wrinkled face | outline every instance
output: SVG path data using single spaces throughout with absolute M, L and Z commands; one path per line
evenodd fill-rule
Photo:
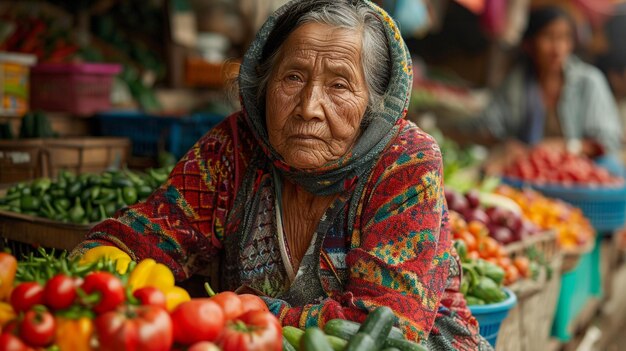
M 300 26 L 291 33 L 283 44 L 275 67 L 273 67 L 267 87 L 266 104 L 266 122 L 270 143 L 288 165 L 302 169 L 317 168 L 346 154 L 355 142 L 359 134 L 359 128 L 368 103 L 367 87 L 361 61 L 361 34 L 356 31 L 315 23 L 308 23 Z
M 554 21 L 541 30 L 531 42 L 531 54 L 536 65 L 542 71 L 551 71 L 560 70 L 573 50 L 573 35 L 571 26 L 567 20 L 561 18 Z

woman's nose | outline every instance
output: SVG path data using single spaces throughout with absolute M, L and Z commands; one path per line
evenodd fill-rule
M 300 101 L 300 113 L 301 117 L 305 120 L 320 119 L 324 119 L 324 111 L 322 107 L 323 91 L 323 87 L 313 82 L 309 82 L 301 92 L 302 95 Z

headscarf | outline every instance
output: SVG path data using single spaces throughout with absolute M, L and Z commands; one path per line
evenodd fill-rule
M 286 35 L 280 31 L 272 33 L 273 29 L 290 16 L 290 9 L 302 0 L 293 0 L 277 10 L 267 21 L 259 31 L 254 41 L 244 57 L 240 72 L 240 92 L 245 119 L 262 149 L 265 156 L 271 161 L 271 165 L 281 176 L 290 180 L 316 195 L 326 195 L 339 193 L 350 187 L 355 182 L 362 182 L 386 146 L 397 132 L 396 122 L 405 116 L 412 83 L 412 68 L 409 53 L 394 22 L 386 12 L 369 1 L 365 1 L 379 17 L 385 28 L 391 60 L 390 80 L 384 98 L 384 108 L 379 112 L 366 112 L 373 114 L 369 117 L 370 123 L 362 132 L 352 149 L 340 158 L 314 170 L 305 170 L 294 168 L 286 164 L 270 144 L 265 122 L 264 105 L 260 106 L 256 103 L 258 92 L 255 88 L 247 87 L 245 82 L 252 80 L 258 73 L 260 63 L 270 36 L 279 38 L 280 44 L 286 39 Z M 318 6 L 332 6 L 332 1 L 303 0 L 312 8 Z M 269 45 L 277 45 L 276 40 Z

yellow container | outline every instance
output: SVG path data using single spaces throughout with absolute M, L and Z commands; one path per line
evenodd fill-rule
M 0 52 L 0 116 L 22 116 L 28 111 L 29 105 L 29 80 L 30 66 L 34 65 L 36 61 L 36 57 L 34 55 Z

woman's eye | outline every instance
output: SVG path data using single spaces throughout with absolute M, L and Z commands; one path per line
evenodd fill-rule
M 331 86 L 335 89 L 341 89 L 339 90 L 347 89 L 347 86 L 345 84 L 341 83 L 335 83 Z
M 287 78 L 289 81 L 297 82 L 300 82 L 301 80 L 299 76 L 294 74 L 291 75 L 288 75 Z

